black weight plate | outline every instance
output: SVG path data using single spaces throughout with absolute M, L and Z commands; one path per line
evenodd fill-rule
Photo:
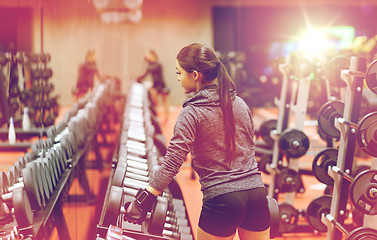
M 35 176 L 33 173 L 31 168 L 27 167 L 22 169 L 22 173 L 24 185 L 24 189 L 28 196 L 30 203 L 32 209 L 37 211 L 41 209 L 42 205 L 41 198 L 37 184 Z
M 118 162 L 117 166 L 114 172 L 112 184 L 114 186 L 122 187 L 124 179 L 126 172 L 126 163 L 124 162 Z
M 295 129 L 285 129 L 279 138 L 279 148 L 282 152 L 285 155 L 290 158 L 299 158 L 305 155 L 307 152 L 309 148 L 309 140 L 305 133 L 299 130 Z
M 330 213 L 332 197 L 329 195 L 324 195 L 316 198 L 311 201 L 308 206 L 306 212 L 307 219 L 309 224 L 316 230 L 320 232 L 326 232 L 327 230 L 327 226 L 323 223 L 321 219 L 323 214 L 328 214 Z
M 115 186 L 111 186 L 108 198 L 106 209 L 104 213 L 103 222 L 103 226 L 115 225 L 116 227 L 119 214 L 120 216 L 121 200 L 122 202 L 123 189 L 120 187 Z
M 332 139 L 332 138 L 323 133 L 323 132 L 318 126 L 317 131 L 318 129 L 318 133 L 321 139 L 327 142 Z M 339 140 L 338 138 L 337 140 Z
M 280 193 L 290 192 L 294 192 L 299 190 L 301 186 L 301 182 L 300 175 L 297 171 L 288 168 L 284 168 L 277 174 L 276 179 L 276 186 L 278 189 Z
M 333 185 L 334 181 L 333 178 L 328 175 L 328 170 L 330 166 L 336 166 L 337 163 L 338 151 L 337 149 L 329 148 L 318 153 L 313 160 L 312 164 L 312 168 L 314 175 L 317 179 L 319 181 L 327 185 Z
M 352 217 L 353 223 L 356 227 L 360 227 L 363 226 L 364 218 L 365 214 L 360 211 L 354 206 L 351 203 Z M 359 165 L 352 169 L 352 171 L 351 176 L 355 178 L 358 174 L 362 172 L 371 168 L 370 166 L 366 165 Z
M 26 193 L 23 189 L 24 188 L 15 188 L 12 193 L 12 202 L 14 210 L 14 214 L 17 222 L 18 228 L 23 228 L 31 226 L 33 223 L 33 214 L 28 197 Z
M 374 157 L 377 157 L 377 112 L 373 112 L 366 115 L 359 121 L 358 126 L 356 132 L 356 139 L 359 146 L 363 151 L 370 155 Z
M 330 85 L 337 87 L 345 87 L 347 86 L 345 82 L 341 79 L 341 70 L 344 69 L 348 69 L 350 65 L 350 59 L 347 58 L 343 56 L 337 56 L 329 61 L 326 66 L 325 73 L 325 75 L 329 81 Z
M 352 171 L 351 176 L 355 178 L 358 174 L 366 170 L 372 169 L 371 168 L 371 166 L 365 165 L 358 165 L 356 166 L 352 169 Z
M 299 219 L 299 213 L 292 205 L 285 203 L 280 203 L 279 206 L 280 221 L 279 226 L 279 232 L 282 233 L 287 233 L 293 231 L 294 229 L 297 225 Z
M 323 133 L 328 136 L 332 138 L 339 139 L 340 137 L 340 131 L 334 126 L 334 122 L 335 118 L 338 118 L 343 116 L 344 108 L 344 103 L 339 101 L 331 101 L 326 103 L 320 108 L 318 116 L 318 126 Z
M 369 66 L 366 72 L 366 84 L 371 91 L 376 94 L 377 94 L 377 60 L 374 60 Z
M 268 197 L 268 203 L 270 215 L 270 239 L 271 239 L 275 238 L 278 234 L 279 233 L 280 217 L 279 206 L 275 198 L 272 198 Z
M 366 170 L 358 174 L 354 179 L 350 186 L 350 199 L 355 208 L 356 208 L 363 213 L 369 215 L 377 215 L 377 170 Z
M 151 213 L 151 216 L 149 220 L 148 233 L 149 233 L 153 235 L 161 235 L 163 231 L 167 213 L 168 207 L 168 201 L 166 198 L 162 197 L 158 197 L 156 200 L 155 205 Z
M 365 227 L 360 227 L 351 231 L 345 239 L 346 240 L 377 240 L 377 230 Z
M 263 122 L 262 123 L 259 129 L 259 132 L 262 138 L 265 142 L 267 145 L 272 147 L 274 145 L 274 141 L 272 137 L 271 136 L 271 131 L 276 129 L 277 121 L 278 120 L 272 119 L 268 120 Z

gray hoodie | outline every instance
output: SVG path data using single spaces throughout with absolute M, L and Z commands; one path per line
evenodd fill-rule
M 244 101 L 234 94 L 233 98 L 233 111 L 235 119 L 236 129 L 236 139 L 235 137 L 236 148 L 231 166 L 225 162 L 225 158 L 226 154 L 225 149 L 223 118 L 218 96 L 216 86 L 209 86 L 200 90 L 193 96 L 185 101 L 174 128 L 174 132 L 162 164 L 156 170 L 150 180 L 150 186 L 162 192 L 164 189 L 179 171 L 189 152 L 191 152 L 192 158 L 192 167 L 198 174 L 204 201 L 219 195 L 231 192 L 250 189 L 258 187 L 264 187 L 260 172 L 258 171 L 253 139 L 254 135 L 254 128 L 251 111 Z

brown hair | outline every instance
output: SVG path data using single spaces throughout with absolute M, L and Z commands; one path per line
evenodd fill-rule
M 235 85 L 226 70 L 225 67 L 218 57 L 213 49 L 202 44 L 197 43 L 193 43 L 181 49 L 177 56 L 177 60 L 182 68 L 186 71 L 191 72 L 196 71 L 202 73 L 203 77 L 203 81 L 210 81 L 216 78 L 218 79 L 218 90 L 220 105 L 223 115 L 223 119 L 225 131 L 225 138 L 226 160 L 229 164 L 232 161 L 233 153 L 235 149 L 235 131 L 234 118 L 230 90 L 235 90 Z

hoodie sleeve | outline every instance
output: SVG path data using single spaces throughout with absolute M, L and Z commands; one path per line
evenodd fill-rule
M 187 106 L 180 113 L 174 128 L 173 136 L 170 141 L 168 149 L 163 161 L 161 165 L 154 171 L 150 180 L 150 186 L 161 192 L 167 187 L 171 180 L 175 177 L 183 163 L 186 159 L 187 155 L 192 149 L 193 141 L 195 140 L 196 130 L 196 116 L 194 110 L 191 106 Z

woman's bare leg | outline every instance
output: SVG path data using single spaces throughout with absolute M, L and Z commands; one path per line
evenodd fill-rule
M 258 240 L 269 240 L 270 238 L 270 228 L 266 229 L 268 230 L 257 232 L 253 231 L 249 231 L 241 228 L 238 228 L 238 234 L 240 238 L 240 240 L 251 240 L 249 239 Z
M 206 232 L 199 227 L 198 226 L 197 240 L 232 240 L 235 234 L 231 235 L 233 236 L 225 237 L 220 237 L 212 235 Z

